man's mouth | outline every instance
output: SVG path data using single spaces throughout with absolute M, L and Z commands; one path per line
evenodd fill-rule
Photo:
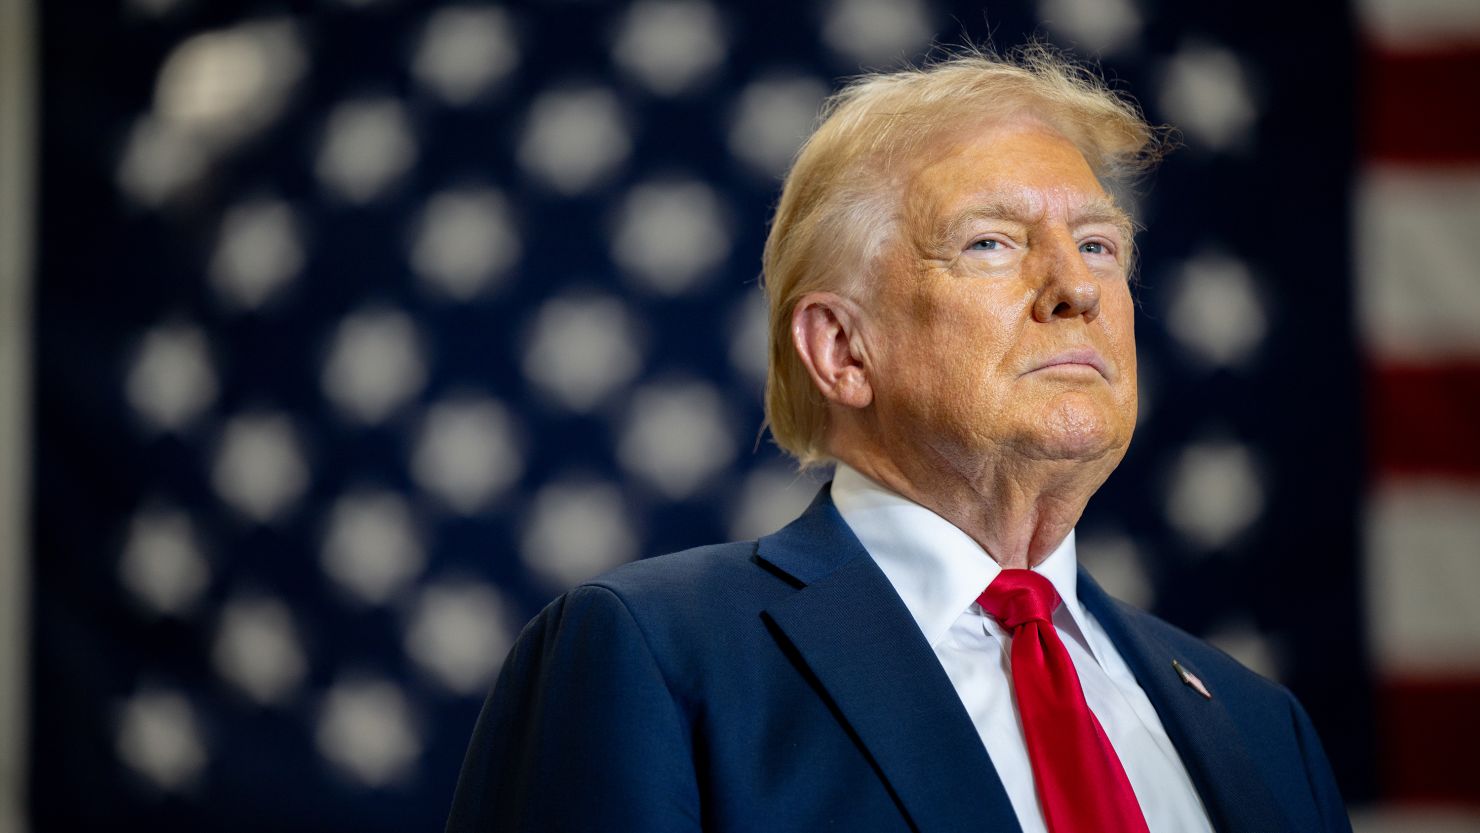
M 1095 371 L 1101 376 L 1108 380 L 1108 371 L 1107 364 L 1096 350 L 1087 348 L 1076 348 L 1058 353 L 1039 363 L 1029 372 L 1059 368 L 1070 370 L 1076 367 L 1088 368 Z

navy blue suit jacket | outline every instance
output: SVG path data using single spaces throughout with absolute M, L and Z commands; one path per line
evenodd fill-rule
M 799 520 L 758 541 L 710 546 L 630 564 L 567 593 L 543 611 L 519 638 L 477 723 L 456 792 L 447 831 L 757 831 L 917 831 L 921 833 L 1020 831 L 1014 812 L 986 750 L 950 681 L 904 604 L 837 512 L 826 487 Z M 1078 597 L 1103 626 L 1155 706 L 1218 831 L 1249 833 L 1350 831 L 1349 822 L 1312 724 L 1289 691 L 1250 672 L 1216 649 L 1143 612 L 1113 601 L 1081 570 Z M 1179 679 L 1173 658 L 1206 683 L 1211 701 Z

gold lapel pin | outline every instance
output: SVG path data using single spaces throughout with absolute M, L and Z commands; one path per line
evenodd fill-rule
M 1189 686 L 1206 699 L 1211 700 L 1212 696 L 1210 692 L 1202 681 L 1195 675 L 1190 672 L 1177 660 L 1173 659 L 1171 664 L 1183 683 Z

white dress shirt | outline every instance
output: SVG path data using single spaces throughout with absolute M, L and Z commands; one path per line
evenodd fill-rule
M 840 514 L 894 586 L 942 664 L 985 745 L 1025 833 L 1047 833 L 1036 789 L 1011 684 L 1010 637 L 975 601 L 1002 568 L 969 536 L 935 513 L 875 483 L 844 464 L 837 465 L 831 496 Z M 1101 626 L 1078 602 L 1076 541 L 1072 529 L 1060 546 L 1034 570 L 1050 580 L 1062 599 L 1052 621 L 1076 668 L 1086 700 L 1116 750 L 1152 833 L 1211 833 L 1211 825 L 1201 801 L 1154 708 Z

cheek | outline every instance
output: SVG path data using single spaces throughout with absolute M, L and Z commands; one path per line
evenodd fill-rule
M 971 356 L 980 368 L 982 360 L 995 365 L 1019 339 L 1026 316 L 1025 307 L 1020 294 L 1005 282 L 991 282 L 978 279 L 956 277 L 946 282 L 943 288 L 917 300 L 917 319 L 922 329 L 930 332 L 934 346 L 940 350 Z
M 1115 385 L 1123 398 L 1128 398 L 1131 405 L 1135 405 L 1138 387 L 1138 358 L 1133 332 L 1127 331 L 1112 342 L 1111 349 L 1118 373 Z
M 924 424 L 977 424 L 1001 397 L 994 387 L 994 371 L 1001 363 L 1003 328 L 999 322 L 966 312 L 961 306 L 933 305 L 922 310 L 926 315 L 903 315 L 884 333 L 888 343 L 888 361 L 881 364 L 885 384 L 894 391 L 894 405 L 909 414 L 908 421 Z
M 1108 349 L 1113 353 L 1113 357 L 1127 374 L 1134 378 L 1136 357 L 1134 326 L 1134 302 L 1126 285 L 1120 284 L 1111 290 L 1107 290 L 1102 297 L 1100 323 L 1105 335 Z
M 1138 401 L 1138 378 L 1137 355 L 1134 330 L 1134 303 L 1130 296 L 1128 287 L 1122 287 L 1107 310 L 1106 328 L 1108 347 L 1118 371 L 1115 387 L 1115 396 L 1124 420 L 1133 425 L 1137 417 Z
M 938 416 L 955 416 L 982 409 L 1002 399 L 1002 391 L 996 390 L 1001 369 L 1021 336 L 1027 315 L 1022 294 L 1007 282 L 991 282 L 941 271 L 928 270 L 917 273 L 910 284 L 893 286 L 877 295 L 879 338 L 886 346 L 878 366 L 892 384 L 917 400 L 911 405 L 918 410 L 934 410 Z

